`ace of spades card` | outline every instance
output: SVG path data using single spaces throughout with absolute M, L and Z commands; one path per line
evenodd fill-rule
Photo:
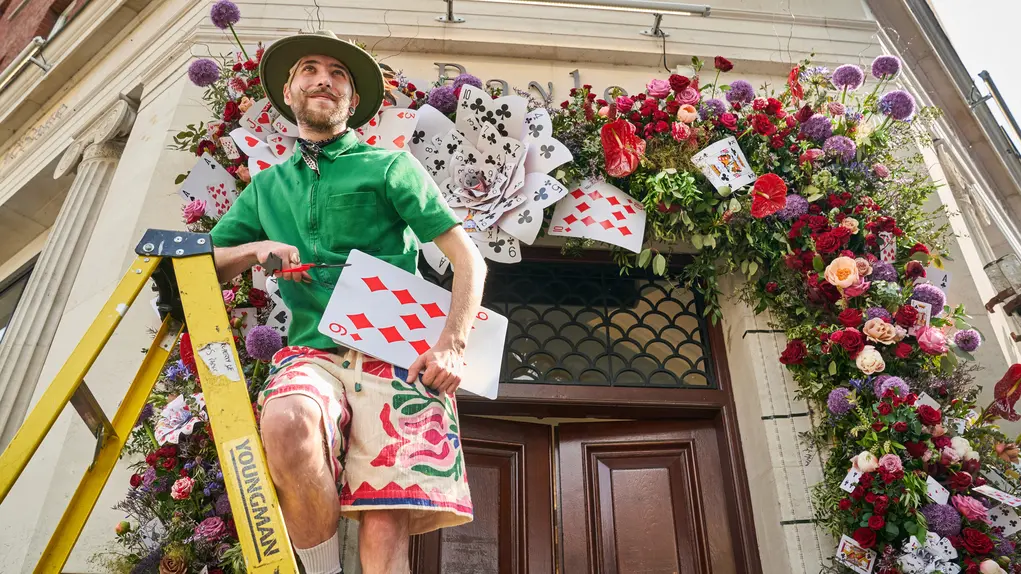
M 265 141 L 268 135 L 274 132 L 272 112 L 272 105 L 268 98 L 263 98 L 252 105 L 243 115 L 240 121 L 241 126 L 245 128 L 259 139 Z
M 342 345 L 406 369 L 436 342 L 445 324 L 451 301 L 450 292 L 404 270 L 354 249 L 348 259 L 349 266 L 343 270 L 319 324 L 319 331 Z M 508 319 L 482 307 L 477 314 L 465 350 L 462 388 L 475 394 L 493 399 L 497 397 Z
M 646 214 L 642 205 L 622 191 L 607 183 L 586 180 L 574 189 L 556 205 L 549 229 L 550 235 L 587 238 L 617 245 L 636 253 L 640 252 L 644 237 Z
M 207 213 L 211 213 L 215 210 L 216 216 L 222 216 L 229 208 L 238 195 L 235 177 L 232 175 L 208 154 L 203 154 L 199 159 L 179 189 L 179 194 L 187 201 L 201 200 L 207 203 Z
M 877 555 L 874 551 L 860 547 L 851 537 L 844 535 L 841 539 L 837 550 L 836 559 L 837 561 L 860 574 L 871 574 L 877 557 Z
M 757 178 L 751 169 L 744 155 L 735 138 L 731 136 L 710 145 L 697 153 L 692 157 L 692 161 L 712 184 L 718 190 L 724 187 L 728 187 L 732 190 L 736 190 L 754 182 Z
M 270 300 L 270 306 L 269 317 L 265 324 L 285 337 L 288 335 L 288 330 L 291 319 L 291 312 L 281 297 L 279 289 L 278 278 L 274 277 L 270 277 L 266 279 L 266 291 Z

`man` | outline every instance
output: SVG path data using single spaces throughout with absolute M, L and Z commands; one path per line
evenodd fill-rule
M 381 70 L 369 54 L 327 32 L 283 38 L 266 49 L 259 70 L 273 107 L 299 127 L 298 148 L 290 159 L 258 174 L 212 231 L 217 272 L 221 280 L 228 280 L 275 253 L 288 267 L 307 262 L 330 264 L 344 263 L 351 249 L 358 249 L 414 273 L 418 255 L 417 241 L 436 243 L 455 269 L 451 310 L 438 343 L 405 371 L 350 350 L 340 349 L 316 328 L 341 271 L 329 268 L 280 276 L 280 294 L 292 312 L 288 345 L 274 357 L 270 383 L 260 399 L 262 434 L 271 476 L 277 489 L 289 535 L 308 574 L 341 572 L 339 516 L 360 520 L 359 553 L 365 574 L 408 573 L 408 536 L 471 521 L 472 509 L 461 452 L 453 393 L 459 385 L 465 343 L 479 306 L 485 274 L 483 259 L 426 173 L 410 154 L 379 149 L 360 143 L 352 131 L 375 116 L 385 95 Z

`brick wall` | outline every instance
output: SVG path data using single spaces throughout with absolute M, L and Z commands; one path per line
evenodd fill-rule
M 63 11 L 74 3 L 71 14 L 76 13 L 86 4 L 87 0 L 0 0 L 0 70 L 6 69 L 35 36 L 47 37 Z

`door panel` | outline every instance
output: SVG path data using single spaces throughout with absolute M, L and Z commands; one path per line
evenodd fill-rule
M 717 430 L 711 421 L 561 424 L 559 428 L 558 463 L 560 474 L 563 574 L 671 574 L 727 574 L 736 572 L 729 511 L 720 463 Z
M 418 574 L 525 574 L 553 574 L 551 426 L 462 416 L 461 433 L 475 516 L 472 523 L 415 537 L 412 544 L 412 571 Z

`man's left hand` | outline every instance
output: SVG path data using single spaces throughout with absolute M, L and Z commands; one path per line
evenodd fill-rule
M 456 349 L 454 345 L 439 343 L 418 357 L 408 370 L 408 384 L 413 383 L 421 373 L 423 384 L 437 391 L 453 395 L 461 382 L 461 375 L 463 363 L 463 352 Z

